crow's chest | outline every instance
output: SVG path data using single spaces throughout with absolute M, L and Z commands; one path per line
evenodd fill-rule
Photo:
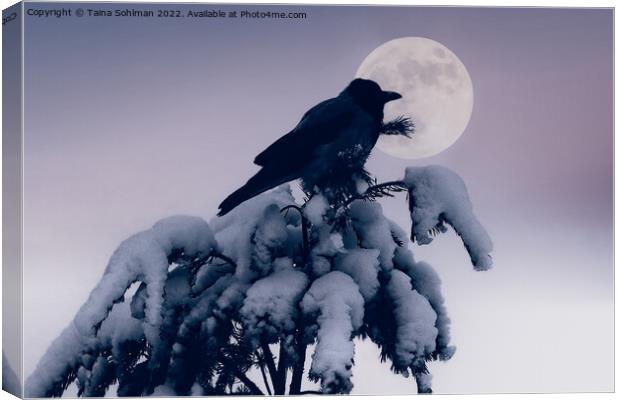
M 347 128 L 342 130 L 335 141 L 319 149 L 320 155 L 318 159 L 322 159 L 324 164 L 329 164 L 331 167 L 336 166 L 353 168 L 362 167 L 376 143 L 378 138 L 379 124 L 374 122 L 370 117 L 362 114 L 353 121 Z
M 317 187 L 322 188 L 326 186 L 346 186 L 364 170 L 364 166 L 378 138 L 378 125 L 372 123 L 370 118 L 360 117 L 356 122 L 340 132 L 336 140 L 317 149 L 312 162 L 305 170 L 303 174 L 303 186 L 310 189 Z

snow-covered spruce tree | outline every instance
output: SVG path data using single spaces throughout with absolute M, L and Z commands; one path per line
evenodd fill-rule
M 450 344 L 449 320 L 440 289 L 440 279 L 430 265 L 415 260 L 408 245 L 409 239 L 424 245 L 450 225 L 460 235 L 476 270 L 491 268 L 491 240 L 474 216 L 463 180 L 445 167 L 409 167 L 403 180 L 359 189 L 360 194 L 336 197 L 326 189 L 310 194 L 304 203 L 297 205 L 287 185 L 248 201 L 225 216 L 208 222 L 196 217 L 169 217 L 124 241 L 112 256 L 102 278 L 72 322 L 51 345 L 26 383 L 26 396 L 36 397 L 61 396 L 71 382 L 76 381 L 81 396 L 102 396 L 114 384 L 119 396 L 159 395 L 280 394 L 310 393 L 302 388 L 305 377 L 320 382 L 320 393 L 349 393 L 353 387 L 354 337 L 370 340 L 380 348 L 382 361 L 389 362 L 393 371 L 415 379 L 419 393 L 432 392 L 426 363 L 432 360 L 449 360 L 455 351 Z M 410 236 L 383 215 L 378 198 L 400 191 L 407 191 L 412 223 Z M 313 349 L 310 371 L 304 371 L 306 353 Z

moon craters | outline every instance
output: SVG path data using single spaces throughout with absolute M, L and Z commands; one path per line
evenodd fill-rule
M 440 43 L 427 38 L 415 37 L 406 37 L 389 41 L 375 49 L 364 59 L 355 76 L 374 80 L 385 90 L 398 91 L 403 98 L 387 104 L 385 108 L 385 119 L 389 120 L 403 115 L 412 118 L 416 126 L 416 131 L 411 138 L 382 136 L 377 145 L 382 151 L 401 158 L 414 159 L 432 156 L 451 146 L 462 134 L 468 124 L 473 108 L 473 87 L 467 70 L 457 56 Z

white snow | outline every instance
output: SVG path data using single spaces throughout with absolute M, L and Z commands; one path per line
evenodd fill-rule
M 382 207 L 378 202 L 373 202 L 358 200 L 351 204 L 350 213 L 353 227 L 363 248 L 376 249 L 380 251 L 380 264 L 383 270 L 390 270 L 393 266 L 392 260 L 396 246 L 391 235 L 390 222 L 383 216 Z
M 124 241 L 113 254 L 99 283 L 93 290 L 70 324 L 50 346 L 26 383 L 26 397 L 44 397 L 47 391 L 52 385 L 67 369 L 76 367 L 82 352 L 96 343 L 97 327 L 107 318 L 116 299 L 122 299 L 126 291 L 132 283 L 139 280 L 146 283 L 146 296 L 144 330 L 148 341 L 156 346 L 159 338 L 159 326 L 162 322 L 161 311 L 164 288 L 169 266 L 168 257 L 174 250 L 182 250 L 188 257 L 208 254 L 217 247 L 213 234 L 207 223 L 199 217 L 174 216 L 161 220 L 151 229 L 136 234 Z
M 290 269 L 293 268 L 293 260 L 289 257 L 279 257 L 273 260 L 273 272 L 277 272 Z
M 419 373 L 420 374 L 415 374 L 415 377 L 418 389 L 418 393 L 431 393 L 432 380 L 432 376 L 431 374 Z
M 410 277 L 413 288 L 428 300 L 433 309 L 437 315 L 436 326 L 438 330 L 437 341 L 437 349 L 438 355 L 441 360 L 446 360 L 450 359 L 456 350 L 454 346 L 450 346 L 450 322 L 444 302 L 444 298 L 441 292 L 441 281 L 436 271 L 428 264 L 424 262 L 415 262 L 412 254 L 410 250 L 405 248 L 399 248 L 396 253 L 394 260 L 396 267 L 404 272 Z
M 153 226 L 152 231 L 162 250 L 167 254 L 171 254 L 173 249 L 182 249 L 187 255 L 209 254 L 212 250 L 217 248 L 214 235 L 209 226 L 202 218 L 189 216 L 174 216 L 160 220 Z
M 297 318 L 298 303 L 301 299 L 308 284 L 308 278 L 305 273 L 291 269 L 279 271 L 257 281 L 248 289 L 240 314 L 248 335 L 255 339 L 257 344 L 261 334 L 266 334 L 270 341 L 279 338 L 294 331 Z
M 257 228 L 252 238 L 254 245 L 252 251 L 252 269 L 258 272 L 261 277 L 270 272 L 273 267 L 273 262 L 276 257 L 279 250 L 281 250 L 288 236 L 288 231 L 286 222 L 280 212 L 280 206 L 273 204 L 264 209 L 263 216 L 257 225 Z
M 318 228 L 318 232 L 316 234 L 316 242 L 311 251 L 311 265 L 313 273 L 317 276 L 323 275 L 331 270 L 331 259 L 344 250 L 344 244 L 342 239 L 342 235 L 338 233 L 334 233 L 329 225 L 323 225 Z
M 410 279 L 404 272 L 394 269 L 391 273 L 391 277 L 387 287 L 388 294 L 394 305 L 394 315 L 397 327 L 396 336 L 395 365 L 403 369 L 412 366 L 424 366 L 425 356 L 430 354 L 434 351 L 436 346 L 437 328 L 435 327 L 436 315 L 428 300 L 412 288 Z
M 211 286 L 220 278 L 224 275 L 230 273 L 234 273 L 234 266 L 229 265 L 218 259 L 213 262 L 202 266 L 196 274 L 195 282 L 191 289 L 193 294 L 199 293 Z
M 172 387 L 165 385 L 160 385 L 156 387 L 155 386 L 152 396 L 167 397 L 172 397 L 176 396 L 176 393 Z
M 198 383 L 194 383 L 191 388 L 190 395 L 191 396 L 204 396 L 205 394 L 203 389 Z
M 303 208 L 303 213 L 305 217 L 309 220 L 311 224 L 317 226 L 323 224 L 323 219 L 329 209 L 329 204 L 327 200 L 323 195 L 319 194 L 315 194 L 305 205 Z
M 312 258 L 311 265 L 312 271 L 315 276 L 321 276 L 327 273 L 331 270 L 331 263 L 329 258 L 323 256 L 317 255 L 313 255 Z
M 312 359 L 310 374 L 315 377 L 320 378 L 322 389 L 327 393 L 348 393 L 352 390 L 351 371 L 354 354 L 353 333 L 360 328 L 363 322 L 364 308 L 364 301 L 354 281 L 347 275 L 338 271 L 332 271 L 314 281 L 301 302 L 302 309 L 305 314 L 316 315 L 318 324 L 317 343 Z
M 469 254 L 474 267 L 478 270 L 486 270 L 492 267 L 492 260 L 490 254 L 492 250 L 492 243 L 486 231 L 474 215 L 472 206 L 463 180 L 454 172 L 444 167 L 438 166 L 428 166 L 424 167 L 411 167 L 407 168 L 404 180 L 409 189 L 412 226 L 411 239 L 421 244 L 429 244 L 432 240 L 428 233 L 431 229 L 436 228 L 441 231 L 445 231 L 444 221 L 453 227 L 462 240 Z
M 394 241 L 408 242 L 407 234 L 397 225 L 385 217 L 379 202 L 357 200 L 347 210 L 351 223 L 332 226 L 326 217 L 331 208 L 326 198 L 317 192 L 303 208 L 303 214 L 311 224 L 309 254 L 302 254 L 301 218 L 298 211 L 281 212 L 282 207 L 295 204 L 288 185 L 283 186 L 242 204 L 223 217 L 213 219 L 210 226 L 198 217 L 174 217 L 163 219 L 150 229 L 126 239 L 113 254 L 101 280 L 72 322 L 52 344 L 27 382 L 26 396 L 43 397 L 70 372 L 77 372 L 80 387 L 97 394 L 98 382 L 109 378 L 109 362 L 97 352 L 103 348 L 118 356 L 123 344 L 130 340 L 147 339 L 150 350 L 149 361 L 156 365 L 170 356 L 169 379 L 155 389 L 154 395 L 174 396 L 175 377 L 184 374 L 185 358 L 196 339 L 214 348 L 223 344 L 221 320 L 243 325 L 243 331 L 256 347 L 259 338 L 266 337 L 271 344 L 279 341 L 294 360 L 296 325 L 303 317 L 307 341 L 316 340 L 309 377 L 319 380 L 324 393 L 348 393 L 352 390 L 353 336 L 362 332 L 365 307 L 370 303 L 365 329 L 380 329 L 383 322 L 396 323 L 395 332 L 389 328 L 377 342 L 394 340 L 393 368 L 402 374 L 412 369 L 421 392 L 430 392 L 430 375 L 424 373 L 425 362 L 432 358 L 449 359 L 455 351 L 450 344 L 450 323 L 444 303 L 439 276 L 428 264 L 416 261 L 407 246 L 399 247 Z M 477 270 L 490 268 L 491 241 L 474 215 L 463 181 L 454 173 L 442 167 L 408 167 L 405 179 L 411 199 L 412 237 L 420 244 L 430 243 L 429 229 L 445 230 L 444 222 L 450 224 L 461 237 Z M 185 266 L 184 261 L 204 256 L 204 265 Z M 203 395 L 205 390 L 195 382 L 190 391 L 192 395 Z M 170 257 L 183 254 L 183 259 L 170 267 Z
M 216 302 L 217 308 L 213 311 L 221 318 L 228 318 L 228 313 L 240 307 L 243 302 L 246 292 L 250 286 L 250 284 L 241 280 L 237 277 L 234 277 L 229 284 L 224 290 Z
M 218 279 L 202 293 L 197 301 L 185 317 L 178 330 L 178 334 L 179 338 L 184 338 L 188 337 L 196 326 L 203 325 L 206 330 L 216 328 L 210 324 L 209 319 L 212 315 L 217 305 L 217 301 L 222 293 L 234 282 L 235 278 L 230 273 L 222 276 Z
M 129 340 L 138 340 L 144 335 L 141 321 L 132 317 L 129 304 L 126 302 L 115 304 L 108 316 L 103 322 L 97 334 L 99 344 L 112 349 L 113 354 L 118 354 L 121 350 L 119 345 Z
M 279 208 L 296 203 L 288 185 L 283 185 L 276 189 L 258 196 L 249 201 L 243 203 L 224 216 L 213 218 L 210 223 L 220 247 L 220 251 L 233 259 L 237 265 L 235 273 L 241 281 L 250 282 L 257 278 L 258 272 L 253 269 L 253 253 L 254 247 L 252 240 L 258 228 L 259 223 L 265 219 L 265 210 L 273 204 Z M 287 223 L 299 225 L 300 215 L 292 209 L 287 215 Z
M 366 302 L 370 301 L 375 295 L 379 287 L 378 275 L 379 267 L 379 250 L 373 249 L 363 249 L 359 248 L 349 250 L 345 253 L 338 256 L 335 263 L 335 269 L 343 272 L 352 277 L 358 286 L 360 292 Z

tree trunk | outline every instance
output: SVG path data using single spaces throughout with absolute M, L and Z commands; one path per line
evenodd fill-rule
M 277 372 L 276 379 L 274 383 L 274 393 L 277 395 L 284 395 L 286 388 L 286 381 L 288 368 L 288 364 L 287 355 L 282 342 L 280 342 L 280 348 L 279 352 Z
M 296 362 L 293 368 L 292 378 L 289 390 L 289 395 L 296 395 L 301 393 L 301 384 L 303 376 L 306 357 L 306 350 L 307 346 L 303 340 L 304 331 L 304 327 L 300 326 L 297 334 L 296 341 L 296 353 L 298 357 Z

